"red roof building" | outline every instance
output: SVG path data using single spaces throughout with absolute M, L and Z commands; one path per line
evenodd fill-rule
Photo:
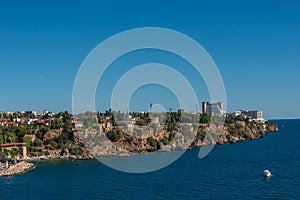
M 0 147 L 9 147 L 24 146 L 25 145 L 26 147 L 26 143 L 22 142 L 16 142 L 12 143 L 0 144 Z
M 24 158 L 28 157 L 27 156 L 27 152 L 26 143 L 22 142 L 16 142 L 12 143 L 0 144 L 0 148 L 3 153 L 5 149 L 14 149 L 12 148 L 17 149 L 15 148 L 19 149 L 20 155 Z
M 11 121 L 4 123 L 7 125 L 17 125 L 17 122 Z

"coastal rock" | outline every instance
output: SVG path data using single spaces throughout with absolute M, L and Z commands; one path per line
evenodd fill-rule
M 153 137 L 153 140 L 157 142 L 155 147 L 150 145 L 146 138 L 139 138 L 131 137 L 125 133 L 122 133 L 120 139 L 117 141 L 113 142 L 114 146 L 117 146 L 117 148 L 109 147 L 105 150 L 98 149 L 98 156 L 119 155 L 125 151 L 134 153 L 151 152 L 158 150 L 163 151 L 168 151 L 178 149 L 188 149 L 191 147 L 198 147 L 204 145 L 234 143 L 241 141 L 251 140 L 255 140 L 262 137 L 262 136 L 270 131 L 278 131 L 276 124 L 269 122 L 262 124 L 254 123 L 250 121 L 234 121 L 230 124 L 226 124 L 223 126 L 218 126 L 214 124 L 199 124 L 198 132 L 206 133 L 205 137 L 197 137 L 189 143 L 192 145 L 187 145 L 184 139 L 186 138 L 182 138 L 176 133 L 172 133 L 173 135 L 175 134 L 176 139 L 167 144 L 164 145 L 161 141 L 166 138 L 169 138 L 171 134 L 164 130 L 161 130 L 157 135 Z M 216 135 L 217 132 L 222 134 Z
M 27 162 L 23 161 L 21 162 L 20 162 L 14 165 L 9 167 L 8 169 L 4 169 L 0 170 L 0 177 L 4 177 L 13 176 L 17 175 L 22 174 L 35 168 L 36 166 L 32 163 Z
M 221 135 L 216 138 L 217 144 L 234 143 L 241 141 L 251 140 L 255 140 L 262 137 L 269 132 L 279 131 L 278 130 L 277 125 L 274 123 L 268 121 L 263 124 L 257 124 L 252 122 L 242 121 L 236 121 L 229 124 L 225 124 L 222 128 Z M 215 125 L 208 127 L 208 125 L 202 124 L 199 128 L 198 132 L 206 132 L 210 131 L 212 132 L 216 132 L 217 128 Z M 192 146 L 196 147 L 204 145 L 211 144 L 207 141 L 203 141 L 200 139 L 196 138 L 194 142 L 193 141 Z
M 227 122 L 224 126 L 213 124 L 200 123 L 198 127 L 198 135 L 183 135 L 179 132 L 174 131 L 170 132 L 166 131 L 166 129 L 162 129 L 154 135 L 147 137 L 135 137 L 126 133 L 116 126 L 108 128 L 105 133 L 101 128 L 100 130 L 94 129 L 88 129 L 81 133 L 81 138 L 84 143 L 83 153 L 75 156 L 71 148 L 63 148 L 60 152 L 49 150 L 50 155 L 55 157 L 59 156 L 68 158 L 71 154 L 77 158 L 75 159 L 90 159 L 94 157 L 105 156 L 126 156 L 137 153 L 144 153 L 158 151 L 168 151 L 180 149 L 189 149 L 192 147 L 197 147 L 205 145 L 232 143 L 248 140 L 255 140 L 262 137 L 265 134 L 271 131 L 278 131 L 276 124 L 269 122 L 262 123 L 262 124 L 249 121 L 238 121 L 232 120 L 231 122 Z M 46 134 L 46 138 L 55 138 L 59 134 L 59 130 Z M 186 130 L 191 130 L 193 133 L 191 126 L 185 125 Z M 111 140 L 107 140 L 108 137 Z
M 65 148 L 63 149 L 62 150 L 60 154 L 62 155 L 60 156 L 69 156 L 69 150 Z
M 43 137 L 43 141 L 51 140 L 59 137 L 60 136 L 61 130 L 59 129 L 52 129 L 54 130 L 49 130 Z

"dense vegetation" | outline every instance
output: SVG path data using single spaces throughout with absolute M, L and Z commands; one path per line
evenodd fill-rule
M 81 145 L 76 143 L 74 139 L 74 132 L 75 130 L 72 123 L 71 114 L 67 112 L 60 112 L 51 117 L 54 119 L 50 124 L 24 124 L 12 125 L 0 126 L 0 144 L 16 142 L 25 142 L 27 145 L 27 150 L 29 155 L 47 155 L 49 154 L 48 150 L 51 150 L 67 148 L 71 154 L 79 154 L 83 151 Z M 50 118 L 50 116 L 45 115 L 41 117 L 42 120 L 46 120 Z M 52 136 L 48 133 L 52 131 L 57 133 L 56 137 Z M 9 152 L 11 156 L 15 155 L 14 149 Z M 17 116 L 15 116 L 7 115 L 9 116 L 3 116 L 12 119 Z M 37 116 L 29 116 L 33 118 Z
M 232 136 L 237 137 L 245 135 L 249 135 L 250 129 L 260 126 L 259 124 L 244 117 L 239 116 L 235 117 L 229 116 L 225 117 L 211 116 L 207 114 L 193 114 L 181 112 L 151 113 L 145 112 L 146 113 L 133 112 L 126 116 L 124 113 L 116 112 L 109 110 L 103 113 L 91 113 L 93 112 L 82 113 L 76 116 L 82 123 L 84 127 L 91 127 L 98 132 L 100 131 L 99 123 L 106 127 L 109 122 L 111 124 L 110 128 L 103 129 L 105 134 L 108 139 L 115 143 L 124 142 L 128 144 L 137 144 L 143 141 L 127 133 L 119 127 L 118 120 L 123 120 L 125 125 L 135 122 L 136 127 L 142 127 L 135 130 L 142 133 L 143 127 L 149 127 L 156 132 L 157 127 L 155 123 L 161 124 L 166 134 L 158 138 L 155 136 L 148 136 L 145 140 L 148 145 L 153 149 L 157 149 L 162 145 L 168 145 L 175 137 L 180 128 L 184 128 L 193 127 L 197 132 L 195 139 L 203 141 L 207 134 L 207 126 L 211 121 L 215 126 L 222 125 L 231 133 L 227 136 L 229 140 Z M 17 125 L 4 125 L 0 126 L 0 144 L 16 142 L 26 142 L 29 155 L 48 155 L 51 150 L 66 150 L 73 155 L 81 155 L 85 151 L 82 144 L 78 138 L 78 131 L 83 131 L 85 128 L 76 130 L 72 115 L 67 112 L 60 112 L 51 116 L 46 114 L 38 118 L 48 123 L 43 124 L 39 123 L 24 124 L 20 123 Z M 19 117 L 14 114 L 1 116 L 3 118 L 11 120 L 15 119 Z M 17 150 L 12 150 L 9 155 L 14 156 L 18 154 Z M 29 115 L 28 118 L 37 118 L 33 115 Z M 266 122 L 266 125 L 270 125 L 273 122 Z M 150 121 L 156 118 L 156 122 Z M 186 127 L 181 126 L 184 123 Z

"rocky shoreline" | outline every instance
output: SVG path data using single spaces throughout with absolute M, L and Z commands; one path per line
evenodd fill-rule
M 263 137 L 270 132 L 274 132 L 278 131 L 277 125 L 274 123 L 269 123 L 262 125 L 256 126 L 242 122 L 237 122 L 236 124 L 228 126 L 223 127 L 221 134 L 214 140 L 203 140 L 203 138 L 199 137 L 199 133 L 190 146 L 183 146 L 175 143 L 171 144 L 165 145 L 159 142 L 157 148 L 152 148 L 148 145 L 144 145 L 124 142 L 126 140 L 121 140 L 117 142 L 111 143 L 104 148 L 92 148 L 90 153 L 85 149 L 85 155 L 73 155 L 67 154 L 61 155 L 57 150 L 49 153 L 53 155 L 43 156 L 28 157 L 24 162 L 24 160 L 12 166 L 7 169 L 0 169 L 0 177 L 6 177 L 18 175 L 25 173 L 35 168 L 36 165 L 27 161 L 39 160 L 58 159 L 66 159 L 87 160 L 95 158 L 93 157 L 121 156 L 121 157 L 134 155 L 135 154 L 146 154 L 155 151 L 189 150 L 190 149 L 213 144 L 220 145 L 228 143 L 233 143 L 250 140 L 255 140 Z M 210 126 L 209 128 L 205 123 L 200 126 L 201 131 L 207 132 L 208 131 L 214 131 L 219 127 Z M 103 144 L 100 146 L 103 147 Z
M 87 160 L 95 158 L 90 154 L 86 154 L 84 155 L 71 155 L 55 156 L 51 155 L 45 156 L 36 156 L 28 157 L 24 160 L 29 161 L 40 160 L 57 159 L 68 159 L 83 160 Z
M 215 143 L 216 144 L 220 145 L 228 143 L 233 143 L 250 140 L 256 140 L 260 138 L 263 138 L 265 134 L 267 134 L 270 132 L 277 132 L 278 130 L 277 124 L 271 122 L 267 122 L 263 124 L 257 124 L 249 122 L 241 121 L 237 121 L 231 124 L 226 124 L 223 128 L 221 134 L 216 138 Z M 213 143 L 208 143 L 211 141 L 204 141 L 198 138 L 196 138 L 196 139 L 192 144 L 193 147 L 198 147 L 204 145 L 209 145 Z M 210 129 L 212 132 L 216 131 L 218 127 L 217 127 L 213 125 L 209 127 L 205 124 L 201 124 L 201 130 L 206 132 Z
M 228 143 L 233 143 L 250 140 L 255 140 L 263 137 L 270 132 L 277 132 L 278 130 L 276 123 L 270 122 L 260 123 L 256 123 L 249 121 L 240 121 L 236 120 L 236 121 L 227 122 L 224 126 L 210 125 L 206 123 L 200 123 L 197 128 L 189 124 L 184 124 L 184 128 L 187 130 L 195 131 L 195 128 L 198 130 L 196 135 L 183 135 L 176 133 L 163 130 L 151 138 L 152 142 L 147 138 L 141 138 L 133 137 L 121 131 L 115 131 L 119 136 L 118 140 L 112 141 L 99 140 L 97 143 L 97 138 L 106 137 L 105 133 L 100 134 L 93 137 L 88 136 L 84 143 L 89 150 L 91 154 L 97 157 L 114 156 L 129 156 L 135 154 L 143 154 L 156 151 L 161 151 L 184 150 L 207 145 L 213 145 L 215 144 L 220 145 Z M 171 137 L 175 138 L 169 142 L 167 139 L 171 138 Z
M 228 143 L 234 143 L 242 141 L 255 140 L 263 137 L 270 132 L 274 132 L 278 131 L 276 123 L 271 122 L 259 123 L 255 123 L 248 121 L 236 121 L 228 122 L 223 126 L 217 126 L 213 124 L 200 123 L 196 128 L 189 124 L 183 124 L 184 128 L 193 132 L 197 129 L 197 136 L 191 134 L 190 137 L 181 135 L 174 132 L 171 133 L 165 130 L 160 131 L 159 133 L 152 137 L 154 144 L 149 143 L 149 138 L 143 138 L 133 137 L 121 131 L 116 132 L 119 136 L 118 140 L 112 141 L 107 140 L 107 132 L 94 133 L 90 131 L 86 131 L 86 134 L 80 134 L 83 141 L 82 147 L 84 153 L 80 155 L 71 155 L 67 149 L 55 150 L 49 150 L 50 155 L 46 156 L 33 157 L 29 160 L 41 159 L 39 160 L 54 159 L 72 159 L 83 160 L 92 159 L 96 157 L 119 156 L 124 157 L 136 154 L 145 154 L 156 151 L 161 151 L 184 150 L 207 145 L 213 145 L 215 144 L 220 145 Z M 166 139 L 171 138 L 173 133 L 174 139 L 167 143 L 165 143 Z M 220 135 L 214 135 L 217 131 Z
M 18 163 L 9 167 L 10 168 L 1 169 L 0 172 L 0 177 L 8 177 L 22 174 L 27 172 L 35 168 L 37 166 L 34 164 L 29 162 L 23 161 L 22 161 Z

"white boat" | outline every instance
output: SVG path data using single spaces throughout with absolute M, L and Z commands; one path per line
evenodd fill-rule
M 271 172 L 268 170 L 264 170 L 264 176 L 266 177 L 270 177 L 271 176 Z

